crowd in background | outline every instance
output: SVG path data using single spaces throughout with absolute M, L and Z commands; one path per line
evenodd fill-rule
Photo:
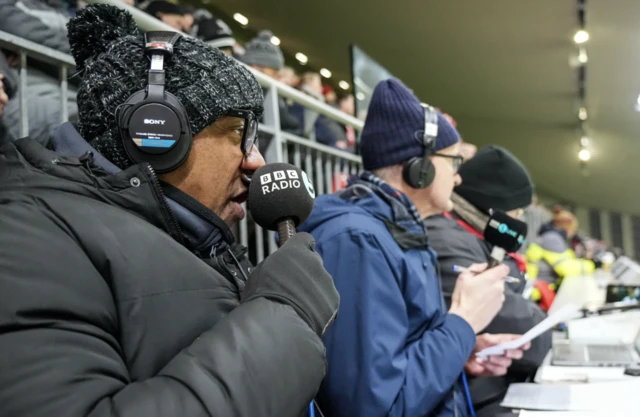
M 354 115 L 354 97 L 350 94 L 337 95 L 331 87 L 324 84 L 319 73 L 309 72 L 299 75 L 290 67 L 286 66 L 281 48 L 271 42 L 272 33 L 267 30 L 260 32 L 257 37 L 242 46 L 236 41 L 230 28 L 223 20 L 212 15 L 209 11 L 182 6 L 163 0 L 135 4 L 130 0 L 125 0 L 126 4 L 138 7 L 172 27 L 199 39 L 229 54 L 273 79 L 278 80 L 350 115 Z M 66 54 L 70 54 L 66 24 L 78 9 L 86 5 L 82 2 L 66 2 L 54 0 L 0 0 L 0 30 L 7 32 Z M 57 67 L 30 60 L 28 66 L 27 100 L 30 124 L 29 133 L 31 137 L 46 145 L 50 136 L 61 120 L 60 87 Z M 353 128 L 345 126 L 292 102 L 280 99 L 281 126 L 284 131 L 315 140 L 320 143 L 345 151 L 355 152 L 356 136 Z M 0 95 L 0 106 L 4 107 L 0 132 L 0 143 L 20 137 L 20 122 L 17 69 L 19 65 L 18 55 L 7 50 L 0 54 L 0 74 L 4 75 L 3 84 L 8 103 L 4 104 Z M 76 93 L 77 83 L 73 77 L 69 81 L 68 106 L 69 120 L 73 122 L 77 117 Z
M 243 45 L 234 39 L 232 31 L 227 24 L 207 11 L 184 7 L 162 0 L 139 4 L 143 10 L 167 24 L 219 48 L 258 71 L 270 77 L 298 90 L 351 116 L 355 114 L 354 96 L 350 94 L 338 95 L 332 87 L 323 83 L 321 75 L 315 72 L 306 72 L 300 75 L 291 67 L 285 65 L 284 55 L 280 47 L 270 42 L 273 35 L 269 30 L 261 31 L 258 36 Z M 574 214 L 560 206 L 545 208 L 535 197 L 531 205 L 522 208 L 521 217 L 527 222 L 529 229 L 527 239 L 521 250 L 530 260 L 528 272 L 538 283 L 530 296 L 547 310 L 561 278 L 571 274 L 592 272 L 595 267 L 604 265 L 600 258 L 610 250 L 605 243 L 582 234 L 578 230 L 578 222 Z M 286 132 L 314 140 L 325 145 L 349 152 L 356 152 L 356 132 L 351 126 L 344 126 L 308 108 L 280 97 L 279 102 L 281 129 Z M 461 139 L 459 152 L 467 162 L 479 152 L 476 146 Z M 458 127 L 455 118 L 439 109 L 454 129 Z M 265 152 L 268 142 L 268 137 L 261 144 L 261 150 Z M 333 184 L 346 185 L 346 179 L 335 180 Z M 542 272 L 535 267 L 539 262 L 544 264 Z M 467 179 L 467 184 L 474 184 Z
M 292 67 L 285 65 L 284 55 L 280 47 L 270 42 L 273 35 L 268 29 L 262 31 L 243 46 L 236 40 L 228 24 L 208 11 L 163 0 L 145 1 L 123 0 L 127 5 L 137 7 L 170 26 L 217 48 L 264 74 L 302 92 L 351 116 L 355 114 L 354 95 L 347 93 L 338 94 L 331 86 L 324 84 L 320 74 L 310 71 L 299 75 Z M 71 53 L 67 36 L 66 22 L 81 8 L 87 6 L 83 1 L 63 0 L 0 0 L 0 30 L 67 54 Z M 28 58 L 28 76 L 26 88 L 30 137 L 47 146 L 51 135 L 62 119 L 59 73 L 57 67 Z M 281 130 L 285 131 L 343 151 L 356 153 L 357 135 L 353 127 L 343 125 L 301 105 L 280 97 L 279 101 Z M 577 221 L 574 215 L 560 207 L 545 208 L 535 200 L 523 213 L 530 229 L 523 252 L 548 228 L 547 224 L 555 224 L 567 233 L 571 248 L 578 256 L 598 261 L 598 257 L 609 250 L 603 242 L 583 235 L 577 231 Z M 19 82 L 18 78 L 19 56 L 11 51 L 3 50 L 0 54 L 0 144 L 20 137 Z M 71 75 L 68 86 L 67 109 L 69 121 L 74 122 L 77 118 L 76 94 L 78 79 Z M 478 150 L 473 144 L 461 141 L 460 152 L 466 161 L 472 158 Z M 457 128 L 456 119 L 443 112 L 450 124 Z M 260 143 L 262 151 L 269 144 L 268 137 Z

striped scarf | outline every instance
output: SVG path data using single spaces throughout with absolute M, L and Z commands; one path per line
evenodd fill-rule
M 424 229 L 424 225 L 417 209 L 411 200 L 403 193 L 397 190 L 381 179 L 368 171 L 363 171 L 359 177 L 355 177 L 350 181 L 349 185 L 356 183 L 366 183 L 375 192 L 387 201 L 392 207 L 396 221 L 409 219 L 414 221 Z

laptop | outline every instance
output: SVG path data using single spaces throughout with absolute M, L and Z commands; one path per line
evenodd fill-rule
M 640 301 L 640 285 L 628 285 L 612 284 L 608 284 L 606 292 L 606 303 L 611 303 L 627 301 Z
M 601 367 L 627 367 L 627 366 L 640 363 L 640 332 L 638 332 L 632 344 L 628 345 L 620 344 L 591 344 L 579 343 L 557 344 L 552 347 L 552 356 L 551 361 L 553 366 L 578 366 Z

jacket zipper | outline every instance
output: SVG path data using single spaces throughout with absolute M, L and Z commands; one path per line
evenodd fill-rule
M 182 243 L 183 239 L 180 226 L 174 212 L 167 206 L 166 197 L 155 171 L 149 163 L 144 163 L 148 176 L 152 183 L 152 189 L 158 200 L 164 218 L 168 221 L 170 228 L 170 234 L 174 236 L 178 241 Z

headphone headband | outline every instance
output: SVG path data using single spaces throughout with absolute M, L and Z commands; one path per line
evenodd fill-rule
M 425 147 L 430 147 L 432 150 L 435 146 L 435 142 L 437 137 L 438 131 L 438 122 L 437 111 L 431 106 L 424 103 L 420 103 L 424 111 L 425 125 L 424 129 L 423 142 Z
M 430 175 L 431 162 L 429 158 L 432 154 L 435 147 L 438 131 L 437 116 L 437 112 L 432 106 L 422 103 L 421 104 L 424 110 L 425 124 L 423 138 L 424 154 L 422 158 L 419 177 L 417 185 L 417 188 L 426 188 L 432 180 L 429 179 Z
M 165 76 L 164 61 L 173 54 L 174 45 L 181 36 L 178 32 L 158 31 L 145 32 L 145 55 L 150 56 L 150 64 L 146 88 L 135 93 L 115 112 L 125 150 L 130 158 L 136 163 L 147 162 L 159 173 L 171 171 L 184 162 L 191 148 L 192 138 L 185 109 L 176 97 L 165 90 Z
M 177 32 L 163 31 L 150 31 L 145 33 L 145 53 L 152 54 L 157 51 L 158 52 L 169 55 L 173 54 L 173 47 L 181 35 Z

